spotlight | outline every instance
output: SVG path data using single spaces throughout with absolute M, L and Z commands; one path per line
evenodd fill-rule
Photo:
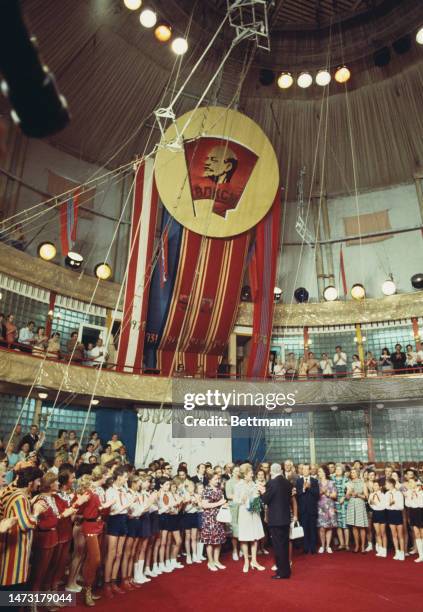
M 411 277 L 411 283 L 414 289 L 423 289 L 423 273 L 419 273 L 414 275 Z
M 269 86 L 273 84 L 275 80 L 275 74 L 272 70 L 268 69 L 260 69 L 259 76 L 259 81 L 261 85 L 265 86 Z
M 111 278 L 112 274 L 112 270 L 108 263 L 101 263 L 96 266 L 94 271 L 97 278 L 101 280 L 107 280 Z
M 390 62 L 391 58 L 391 53 L 389 47 L 383 47 L 383 48 L 379 50 L 374 53 L 373 58 L 375 66 L 379 67 L 383 67 L 387 66 Z
M 303 287 L 298 287 L 294 292 L 294 296 L 298 303 L 304 303 L 308 301 L 309 297 L 309 292 Z
M 419 29 L 416 35 L 416 42 L 421 45 L 423 45 L 423 27 Z
M 349 69 L 345 66 L 342 66 L 337 68 L 335 75 L 335 79 L 337 82 L 342 84 L 347 82 L 350 78 L 351 77 L 351 73 Z
M 250 286 L 246 285 L 247 286 L 243 286 L 241 292 L 241 301 L 246 302 L 252 301 L 251 300 L 251 291 Z
M 382 287 L 382 293 L 386 296 L 390 296 L 395 294 L 396 292 L 396 285 L 392 278 L 390 278 L 383 282 Z
M 139 18 L 142 26 L 149 29 L 155 26 L 157 22 L 157 15 L 153 10 L 149 9 L 144 9 L 140 14 Z
M 338 406 L 331 406 L 331 408 L 330 408 L 332 412 L 336 412 L 338 410 Z
M 291 73 L 287 72 L 282 72 L 277 81 L 278 86 L 282 89 L 286 89 L 290 88 L 293 84 L 294 80 Z
M 39 392 L 38 394 L 38 398 L 42 400 L 44 400 L 48 398 L 48 393 L 44 392 Z
M 57 252 L 57 250 L 54 244 L 50 242 L 44 242 L 38 246 L 38 254 L 40 258 L 46 261 L 51 261 L 56 256 Z
M 140 8 L 142 4 L 142 0 L 124 0 L 124 3 L 125 7 L 129 9 L 134 11 L 139 9 Z
M 299 87 L 304 89 L 309 87 L 312 83 L 313 79 L 310 73 L 308 72 L 303 72 L 298 76 L 297 80 L 297 84 Z
M 159 42 L 165 42 L 169 41 L 172 35 L 172 29 L 170 25 L 166 22 L 161 21 L 163 22 L 159 22 L 154 31 L 154 34 L 156 38 Z
M 382 403 L 378 403 L 377 402 L 376 407 L 378 410 L 382 410 L 384 408 L 384 404 Z
M 327 286 L 324 290 L 323 294 L 325 301 L 334 301 L 338 299 L 338 292 L 335 286 Z
M 407 53 L 411 48 L 412 39 L 410 34 L 408 34 L 393 42 L 392 46 L 395 52 L 399 55 L 401 55 Z
M 188 48 L 188 43 L 186 39 L 180 37 L 175 39 L 174 39 L 172 43 L 171 44 L 172 51 L 177 55 L 183 55 L 187 52 Z
M 92 399 L 91 401 L 91 405 L 94 405 L 95 406 L 99 404 L 101 402 L 97 399 Z
M 74 252 L 69 251 L 65 259 L 65 265 L 74 269 L 76 269 L 80 268 L 83 262 L 83 256 L 75 252 Z
M 353 299 L 357 300 L 361 300 L 365 298 L 365 290 L 362 284 L 354 284 L 352 287 L 350 292 Z
M 275 302 L 279 302 L 281 300 L 282 296 L 282 289 L 278 288 L 280 287 L 275 287 L 274 290 L 274 300 Z
M 331 77 L 330 73 L 326 70 L 319 70 L 315 78 L 315 80 L 316 84 L 323 87 L 328 85 L 331 81 Z

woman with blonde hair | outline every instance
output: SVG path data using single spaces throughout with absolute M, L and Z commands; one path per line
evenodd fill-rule
M 202 562 L 197 559 L 197 537 L 199 525 L 198 506 L 198 499 L 195 493 L 195 485 L 191 480 L 187 480 L 185 486 L 185 495 L 183 499 L 185 506 L 182 521 L 182 528 L 185 532 L 185 542 L 186 562 L 188 565 L 194 562 Z
M 262 509 L 258 489 L 254 481 L 254 473 L 251 464 L 243 464 L 240 468 L 240 474 L 241 480 L 235 485 L 234 501 L 239 504 L 238 525 L 239 540 L 241 544 L 244 560 L 243 572 L 248 573 L 249 567 L 262 571 L 266 569 L 257 562 L 257 552 L 258 542 L 265 536 L 260 515 Z M 251 543 L 251 564 L 249 564 L 249 543 Z

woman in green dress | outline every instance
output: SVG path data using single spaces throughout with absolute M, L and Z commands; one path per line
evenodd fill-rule
M 233 469 L 231 478 L 226 482 L 225 489 L 225 495 L 228 501 L 231 514 L 232 548 L 233 546 L 232 557 L 235 561 L 239 560 L 238 547 L 238 522 L 239 504 L 234 501 L 235 487 L 240 479 L 240 467 L 236 465 Z
M 342 464 L 337 464 L 332 479 L 335 485 L 337 492 L 337 498 L 335 503 L 337 514 L 337 520 L 338 524 L 337 531 L 339 542 L 339 550 L 349 550 L 349 529 L 346 522 L 346 518 L 348 503 L 346 496 L 347 487 L 349 480 L 344 474 L 344 468 Z

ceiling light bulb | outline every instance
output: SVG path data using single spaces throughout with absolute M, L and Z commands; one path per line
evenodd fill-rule
M 95 268 L 95 275 L 98 279 L 103 280 L 107 280 L 111 278 L 112 274 L 112 270 L 109 264 L 105 263 L 100 263 L 102 264 L 98 264 Z
M 335 74 L 335 79 L 337 82 L 342 84 L 347 82 L 350 78 L 351 77 L 351 73 L 349 69 L 345 66 L 340 66 L 337 70 Z
M 282 72 L 277 81 L 278 86 L 282 89 L 286 89 L 290 88 L 293 84 L 294 80 L 291 73 L 287 72 Z
M 153 10 L 149 9 L 144 9 L 140 14 L 139 18 L 140 20 L 141 25 L 146 28 L 151 28 L 155 26 L 157 22 L 157 15 Z
M 416 42 L 421 45 L 423 45 L 423 27 L 419 29 L 416 35 Z
M 172 35 L 172 29 L 170 25 L 166 23 L 162 22 L 160 23 L 159 23 L 155 29 L 154 34 L 156 38 L 159 42 L 165 42 L 169 41 Z
M 44 400 L 48 398 L 48 393 L 44 392 L 39 392 L 38 395 L 39 399 Z
M 391 279 L 387 279 L 382 285 L 382 293 L 386 296 L 391 296 L 395 294 L 396 292 L 396 286 L 395 282 Z
M 52 242 L 45 242 L 41 244 L 40 244 L 38 248 L 38 254 L 40 258 L 46 261 L 51 261 L 56 256 L 57 252 L 57 250 L 55 246 Z
M 364 299 L 365 295 L 365 290 L 362 284 L 356 284 L 354 285 L 353 285 L 350 292 L 353 299 L 357 300 L 361 300 Z
M 92 405 L 97 405 L 101 402 L 97 399 L 92 399 L 91 402 Z
M 130 10 L 137 10 L 141 7 L 142 3 L 142 0 L 124 0 L 124 6 Z
M 310 73 L 308 72 L 302 72 L 299 76 L 297 80 L 297 84 L 299 87 L 304 89 L 309 87 L 312 83 L 313 79 Z
M 315 78 L 316 84 L 323 87 L 328 85 L 331 81 L 331 77 L 330 73 L 326 70 L 319 70 Z
M 327 286 L 324 290 L 323 296 L 326 301 L 334 301 L 338 299 L 338 292 L 335 286 Z
M 180 38 L 175 38 L 171 44 L 171 48 L 173 52 L 177 55 L 182 55 L 186 53 L 188 49 L 188 43 L 186 39 L 179 37 Z

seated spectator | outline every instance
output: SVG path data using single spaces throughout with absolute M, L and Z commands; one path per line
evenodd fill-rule
M 363 373 L 362 363 L 361 362 L 360 357 L 356 354 L 354 354 L 352 360 L 352 377 L 355 378 L 361 378 Z
M 317 378 L 317 377 L 319 373 L 319 364 L 317 360 L 314 355 L 312 351 L 308 352 L 307 361 L 307 374 L 309 378 Z
M 7 344 L 9 347 L 13 345 L 16 341 L 18 336 L 18 331 L 16 326 L 14 322 L 14 318 L 15 318 L 13 314 L 9 314 L 7 317 L 5 325 L 6 329 L 6 340 Z
M 113 454 L 114 453 L 116 453 L 123 444 L 119 439 L 118 436 L 118 434 L 114 433 L 113 434 L 111 438 L 111 439 L 107 444 L 111 446 Z
M 90 463 L 90 457 L 93 456 L 94 447 L 93 444 L 89 443 L 86 446 L 85 452 L 81 456 L 84 463 Z
M 36 356 L 42 357 L 47 349 L 48 343 L 48 338 L 45 333 L 45 328 L 41 326 L 37 328 L 36 334 L 34 337 L 32 348 L 32 354 Z
M 54 460 L 53 465 L 48 471 L 52 472 L 57 475 L 59 474 L 59 470 L 61 466 L 65 463 L 65 460 L 67 460 L 67 452 L 66 455 L 61 454 L 57 454 Z
M 74 430 L 70 430 L 68 433 L 68 441 L 69 449 L 73 444 L 77 443 L 78 445 L 79 441 Z
M 298 361 L 293 352 L 290 352 L 284 365 L 285 369 L 285 376 L 287 379 L 291 379 L 296 377 L 297 376 L 298 368 Z
M 90 436 L 89 443 L 92 444 L 94 448 L 93 453 L 96 457 L 100 457 L 101 451 L 102 450 L 101 441 L 99 437 L 98 432 L 94 431 L 90 433 Z
M 391 355 L 391 361 L 395 374 L 401 374 L 405 370 L 406 358 L 405 352 L 401 351 L 402 347 L 399 343 L 395 345 L 395 351 Z
M 79 447 L 78 443 L 75 443 L 69 446 L 68 460 L 71 465 L 76 465 L 77 461 L 79 457 Z
M 302 379 L 307 378 L 308 366 L 307 358 L 303 356 L 299 359 L 298 366 L 298 378 Z
M 60 342 L 60 332 L 53 332 L 48 341 L 47 346 L 47 358 L 58 359 L 60 358 L 60 353 L 61 349 Z
M 98 338 L 96 344 L 90 343 L 88 345 L 88 350 L 86 351 L 86 355 L 88 359 L 85 363 L 91 367 L 95 366 L 99 366 L 103 363 L 105 358 L 105 354 L 103 346 L 103 340 L 100 338 Z
M 19 459 L 19 455 L 20 454 L 15 451 L 15 447 L 13 443 L 9 442 L 9 443 L 6 448 L 6 454 L 8 459 L 9 469 L 11 472 L 17 463 L 18 463 Z M 11 478 L 10 480 L 7 482 L 11 482 Z
M 329 358 L 327 353 L 323 353 L 321 357 L 321 359 L 319 365 L 322 372 L 323 378 L 333 378 L 333 363 L 331 359 Z
M 57 438 L 54 443 L 54 448 L 56 457 L 60 457 L 64 461 L 66 461 L 68 456 L 68 440 L 67 431 L 64 429 L 59 429 Z
M 118 462 L 122 465 L 126 465 L 128 464 L 128 460 L 125 446 L 121 446 L 118 451 L 117 458 Z
M 180 377 L 180 378 L 184 377 L 186 373 L 185 370 L 183 363 L 178 363 L 177 367 L 174 373 L 175 378 L 176 377 Z
M 382 375 L 390 374 L 392 371 L 392 362 L 390 356 L 390 352 L 388 348 L 384 347 L 381 354 L 379 361 L 380 369 L 382 373 Z
M 6 337 L 7 333 L 6 326 L 6 319 L 4 313 L 0 313 L 0 342 L 6 342 Z
M 95 366 L 95 362 L 92 359 L 92 352 L 94 348 L 94 344 L 90 341 L 87 345 L 87 349 L 85 352 L 85 356 L 84 365 L 85 365 L 90 367 Z
M 116 457 L 114 451 L 113 453 L 111 444 L 107 444 L 106 446 L 103 454 L 101 454 L 100 461 L 101 465 L 104 465 L 110 461 L 113 461 Z
M 274 365 L 274 377 L 276 378 L 281 377 L 285 375 L 285 371 L 284 367 L 279 358 L 277 358 Z
M 19 331 L 18 341 L 21 345 L 26 346 L 29 348 L 32 348 L 34 341 L 34 331 L 35 325 L 34 321 L 29 321 L 26 327 L 21 328 L 20 333 Z
M 410 344 L 406 346 L 406 356 L 405 367 L 414 371 L 416 371 L 417 367 L 417 353 L 413 348 Z
M 38 444 L 40 440 L 39 430 L 37 425 L 33 424 L 30 428 L 30 431 L 22 439 L 20 443 L 20 450 L 23 444 L 28 443 L 30 451 L 38 450 Z
M 96 456 L 97 455 L 92 454 L 89 458 L 89 465 L 94 465 L 94 466 L 98 464 L 98 460 Z
M 74 362 L 83 362 L 85 355 L 85 349 L 84 344 L 78 341 L 78 331 L 72 332 L 69 340 L 67 344 L 67 350 L 69 359 Z
M 367 377 L 376 377 L 377 375 L 377 361 L 370 350 L 366 354 L 365 365 L 365 369 Z
M 335 353 L 333 358 L 333 362 L 335 369 L 336 376 L 340 378 L 346 377 L 347 373 L 347 357 L 346 353 L 342 350 L 342 346 L 338 345 L 335 349 Z
M 28 461 L 30 453 L 31 453 L 31 448 L 29 442 L 22 442 L 20 446 L 20 450 L 18 454 L 18 463 L 22 461 L 24 462 Z

